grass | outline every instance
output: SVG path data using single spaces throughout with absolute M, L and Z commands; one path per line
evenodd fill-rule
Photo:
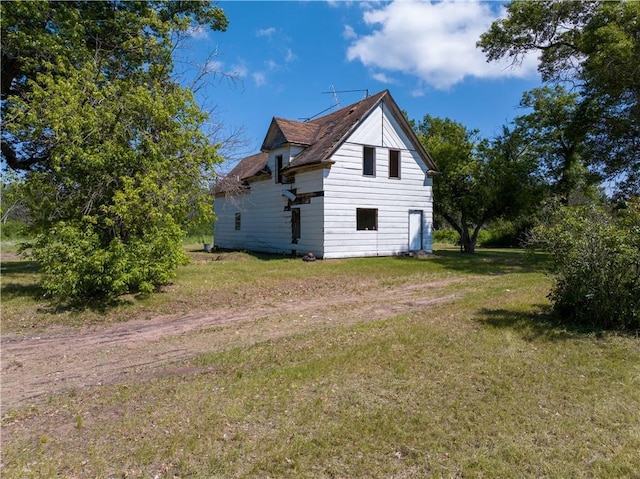
M 165 478 L 260 477 L 323 478 L 346 477 L 640 477 L 640 343 L 637 337 L 568 327 L 548 317 L 548 278 L 541 271 L 545 257 L 529 257 L 519 250 L 481 250 L 473 257 L 442 249 L 432 259 L 377 258 L 305 263 L 297 259 L 254 256 L 240 253 L 219 254 L 190 253 L 194 259 L 163 294 L 142 300 L 133 298 L 105 313 L 102 321 L 118 321 L 156 311 L 205 308 L 212 301 L 224 301 L 239 307 L 253 294 L 271 298 L 310 284 L 310 294 L 336 287 L 356 296 L 363 289 L 408 285 L 418 281 L 460 279 L 446 287 L 457 299 L 377 321 L 324 327 L 317 329 L 300 327 L 283 336 L 260 340 L 248 346 L 219 345 L 178 365 L 181 373 L 92 388 L 51 397 L 48 402 L 3 413 L 2 477 L 150 477 Z M 43 329 L 53 322 L 66 321 L 78 312 L 45 313 L 28 290 L 25 299 L 18 294 L 7 301 Z M 38 274 L 28 265 L 7 270 L 6 285 L 20 280 L 27 287 Z M 270 322 L 279 329 L 298 318 L 265 318 L 243 330 L 243 335 Z M 226 341 L 229 327 L 220 329 L 220 341 Z

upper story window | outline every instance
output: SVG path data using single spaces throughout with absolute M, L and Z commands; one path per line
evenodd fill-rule
M 278 154 L 275 158 L 275 166 L 276 172 L 275 176 L 276 180 L 276 183 L 282 183 L 283 177 L 281 171 L 284 165 L 283 160 L 283 156 Z
M 400 178 L 400 163 L 401 165 L 400 159 L 401 155 L 399 150 L 389 150 L 389 178 Z
M 363 149 L 363 175 L 368 176 L 375 176 L 375 148 L 365 146 Z

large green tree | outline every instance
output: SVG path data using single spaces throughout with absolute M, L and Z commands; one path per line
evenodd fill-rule
M 537 171 L 537 159 L 529 154 L 524 140 L 517 130 L 504 127 L 503 132 L 492 141 L 480 140 L 476 131 L 469 130 L 461 124 L 449 119 L 441 119 L 428 115 L 414 127 L 418 137 L 438 165 L 439 173 L 434 179 L 434 213 L 444 220 L 459 234 L 462 250 L 467 253 L 474 253 L 479 232 L 488 222 L 498 219 L 516 219 L 539 201 L 542 190 Z
M 208 2 L 40 2 L 2 2 L 2 157 L 8 167 L 24 171 L 24 194 L 29 208 L 34 257 L 43 265 L 45 290 L 55 299 L 74 300 L 95 297 L 112 297 L 128 292 L 147 292 L 169 281 L 178 265 L 186 260 L 180 244 L 185 226 L 211 214 L 210 199 L 202 187 L 218 158 L 217 148 L 201 130 L 206 116 L 195 103 L 192 92 L 180 86 L 173 77 L 172 52 L 177 40 L 195 26 L 204 25 L 223 31 L 227 24 L 223 11 Z
M 599 193 L 598 186 L 602 177 L 587 168 L 588 147 L 586 139 L 587 126 L 583 119 L 578 94 L 570 92 L 560 85 L 537 88 L 524 93 L 520 105 L 528 112 L 513 119 L 513 125 L 522 139 L 530 156 L 538 158 L 540 175 L 549 186 L 549 194 L 557 197 L 567 204 L 595 200 Z
M 516 64 L 527 54 L 539 54 L 539 70 L 544 81 L 553 83 L 569 82 L 579 96 L 581 113 L 585 128 L 585 143 L 588 148 L 590 166 L 617 183 L 619 192 L 632 196 L 640 192 L 640 88 L 640 1 L 528 1 L 516 0 L 507 4 L 505 17 L 494 22 L 489 30 L 482 35 L 478 45 L 487 55 L 489 61 L 510 57 Z

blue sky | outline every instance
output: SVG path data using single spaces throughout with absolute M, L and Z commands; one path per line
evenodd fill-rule
M 391 2 L 311 1 L 292 2 L 256 1 L 219 1 L 230 24 L 226 32 L 194 30 L 175 55 L 178 66 L 196 65 L 212 72 L 197 93 L 198 103 L 212 112 L 212 127 L 221 138 L 237 128 L 243 129 L 244 146 L 226 154 L 237 157 L 244 156 L 259 150 L 273 116 L 302 120 L 322 112 L 329 113 L 337 100 L 342 107 L 362 99 L 366 92 L 340 92 L 346 90 L 368 90 L 372 94 L 388 88 L 400 108 L 407 111 L 411 119 L 420 120 L 427 114 L 451 118 L 470 128 L 478 128 L 482 136 L 491 137 L 508 121 L 522 112 L 517 107 L 523 92 L 541 85 L 534 58 L 527 58 L 518 69 L 505 64 L 487 64 L 482 53 L 474 47 L 479 36 L 503 12 L 501 3 L 464 0 L 436 2 L 404 0 Z M 321 93 L 337 90 L 337 95 Z

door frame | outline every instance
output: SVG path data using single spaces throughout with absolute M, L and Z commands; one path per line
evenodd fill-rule
M 423 246 L 424 238 L 424 210 L 412 209 L 409 210 L 408 223 L 408 245 L 409 251 L 418 251 L 422 250 Z M 412 220 L 413 215 L 419 215 L 419 230 L 416 235 L 419 237 L 419 248 L 417 249 L 412 248 L 414 235 Z

